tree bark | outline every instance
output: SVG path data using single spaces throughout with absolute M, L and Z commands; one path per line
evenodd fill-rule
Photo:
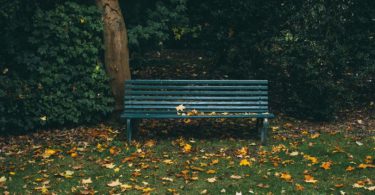
M 121 111 L 123 108 L 124 84 L 125 80 L 131 79 L 130 69 L 129 64 L 129 58 L 128 41 L 127 32 L 125 24 L 124 18 L 121 11 L 118 0 L 97 0 L 97 5 L 102 12 L 103 17 L 104 29 L 104 33 L 105 65 L 108 76 L 109 74 L 111 87 L 115 100 L 115 112 Z

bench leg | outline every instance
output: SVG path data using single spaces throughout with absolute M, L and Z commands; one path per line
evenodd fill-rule
M 267 118 L 263 119 L 263 125 L 261 131 L 261 143 L 262 145 L 266 145 L 267 143 L 267 132 L 269 127 L 269 123 Z
M 258 132 L 259 133 L 260 133 L 260 129 L 261 119 L 257 118 L 256 125 L 256 129 Z
M 132 128 L 131 119 L 127 119 L 127 135 L 128 143 L 130 144 L 131 143 L 132 133 Z

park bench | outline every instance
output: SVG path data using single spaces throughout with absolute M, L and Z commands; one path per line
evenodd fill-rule
M 121 117 L 126 120 L 127 126 L 127 137 L 129 142 L 131 142 L 133 123 L 132 119 L 175 119 L 198 118 L 257 118 L 256 129 L 259 131 L 262 144 L 266 143 L 268 124 L 268 119 L 275 116 L 269 112 L 268 101 L 268 80 L 127 80 L 125 84 L 124 109 Z

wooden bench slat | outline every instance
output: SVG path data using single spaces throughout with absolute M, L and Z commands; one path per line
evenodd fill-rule
M 138 95 L 142 94 L 153 95 L 151 94 L 160 95 L 206 95 L 232 95 L 266 95 L 269 93 L 266 91 L 238 91 L 234 92 L 228 91 L 135 91 L 129 90 L 131 91 L 127 91 L 124 93 L 130 95 L 134 95 L 138 94 Z
M 124 82 L 127 83 L 134 83 L 141 84 L 139 83 L 154 84 L 236 84 L 234 85 L 243 84 L 268 84 L 268 81 L 266 80 L 144 80 L 138 79 L 140 80 L 128 80 Z
M 177 106 L 182 104 L 183 105 L 268 105 L 268 102 L 266 101 L 198 101 L 200 102 L 196 101 L 139 101 L 129 100 L 124 102 L 125 105 L 139 105 L 137 104 L 144 105 L 155 105 L 153 104 L 160 105 L 175 105 Z
M 143 95 L 139 94 L 141 95 L 126 95 L 124 99 L 127 100 L 131 99 L 136 100 L 145 100 L 143 99 L 152 100 L 198 100 L 268 100 L 268 96 L 263 96 L 237 97 L 214 96 L 159 96 Z
M 269 86 L 264 85 L 244 86 L 243 85 L 239 86 L 214 86 L 210 85 L 206 86 L 200 85 L 180 86 L 174 85 L 167 86 L 159 85 L 138 85 L 128 84 L 130 85 L 126 85 L 126 90 L 143 89 L 161 89 L 166 90 L 164 89 L 184 90 L 267 90 Z
M 171 114 L 129 114 L 125 115 L 122 115 L 122 117 L 129 118 L 139 118 L 150 119 L 157 118 L 161 119 L 162 118 L 166 119 L 175 118 L 272 118 L 275 116 L 272 114 L 260 114 L 248 115 L 244 114 L 234 115 L 211 115 L 191 116 L 173 115 Z
M 209 106 L 197 106 L 185 105 L 186 109 L 266 109 L 269 107 L 267 106 L 217 106 L 213 105 Z M 129 108 L 130 109 L 175 109 L 176 107 L 177 106 L 163 105 L 125 105 L 125 109 Z
M 213 110 L 206 111 L 208 110 L 201 110 L 197 112 L 201 113 L 199 112 L 203 112 L 206 114 L 213 113 L 211 112 L 222 113 L 265 113 L 269 111 L 267 109 L 245 110 L 235 110 L 231 109 L 225 110 L 213 109 Z M 175 110 L 129 110 L 125 112 L 122 112 L 125 114 L 140 113 L 161 114 L 166 114 L 164 113 L 172 114 L 176 114 L 177 116 L 177 111 Z M 186 113 L 190 112 L 192 110 L 188 109 L 190 110 L 186 110 L 185 114 Z

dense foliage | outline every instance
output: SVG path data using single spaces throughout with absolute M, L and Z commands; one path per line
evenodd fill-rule
M 200 48 L 206 51 L 216 59 L 214 66 L 228 74 L 234 79 L 269 79 L 271 83 L 273 102 L 274 106 L 285 112 L 297 116 L 322 120 L 331 119 L 340 108 L 356 105 L 360 102 L 373 100 L 375 92 L 375 67 L 374 21 L 375 7 L 373 1 L 353 1 L 349 0 L 339 1 L 313 0 L 304 1 L 288 0 L 280 1 L 276 0 L 266 1 L 259 0 L 245 1 L 231 0 L 227 1 L 215 0 L 207 2 L 191 0 L 181 6 L 187 6 L 186 11 L 177 13 L 187 15 L 188 19 L 179 24 L 170 24 L 168 35 L 165 30 L 158 33 L 165 33 L 164 41 L 173 39 L 173 43 L 179 42 L 189 48 Z M 189 30 L 185 30 L 176 38 L 174 33 L 176 25 L 180 25 Z M 164 16 L 174 12 L 174 10 L 165 10 Z M 154 19 L 151 14 L 145 14 L 146 18 Z M 130 14 L 127 21 L 133 21 Z M 180 3 L 185 1 L 171 0 Z M 144 25 L 151 24 L 147 21 Z M 174 46 L 178 44 L 169 44 Z
M 100 14 L 95 5 L 78 4 L 74 2 L 56 3 L 46 3 L 42 5 L 38 1 L 26 3 L 20 1 L 8 2 L 1 5 L 6 8 L 1 11 L 1 26 L 5 27 L 0 30 L 3 45 L 0 55 L 1 68 L 0 83 L 0 130 L 26 130 L 45 125 L 51 126 L 55 125 L 91 122 L 111 111 L 113 101 L 110 94 L 106 75 L 98 58 L 102 48 L 102 26 Z

